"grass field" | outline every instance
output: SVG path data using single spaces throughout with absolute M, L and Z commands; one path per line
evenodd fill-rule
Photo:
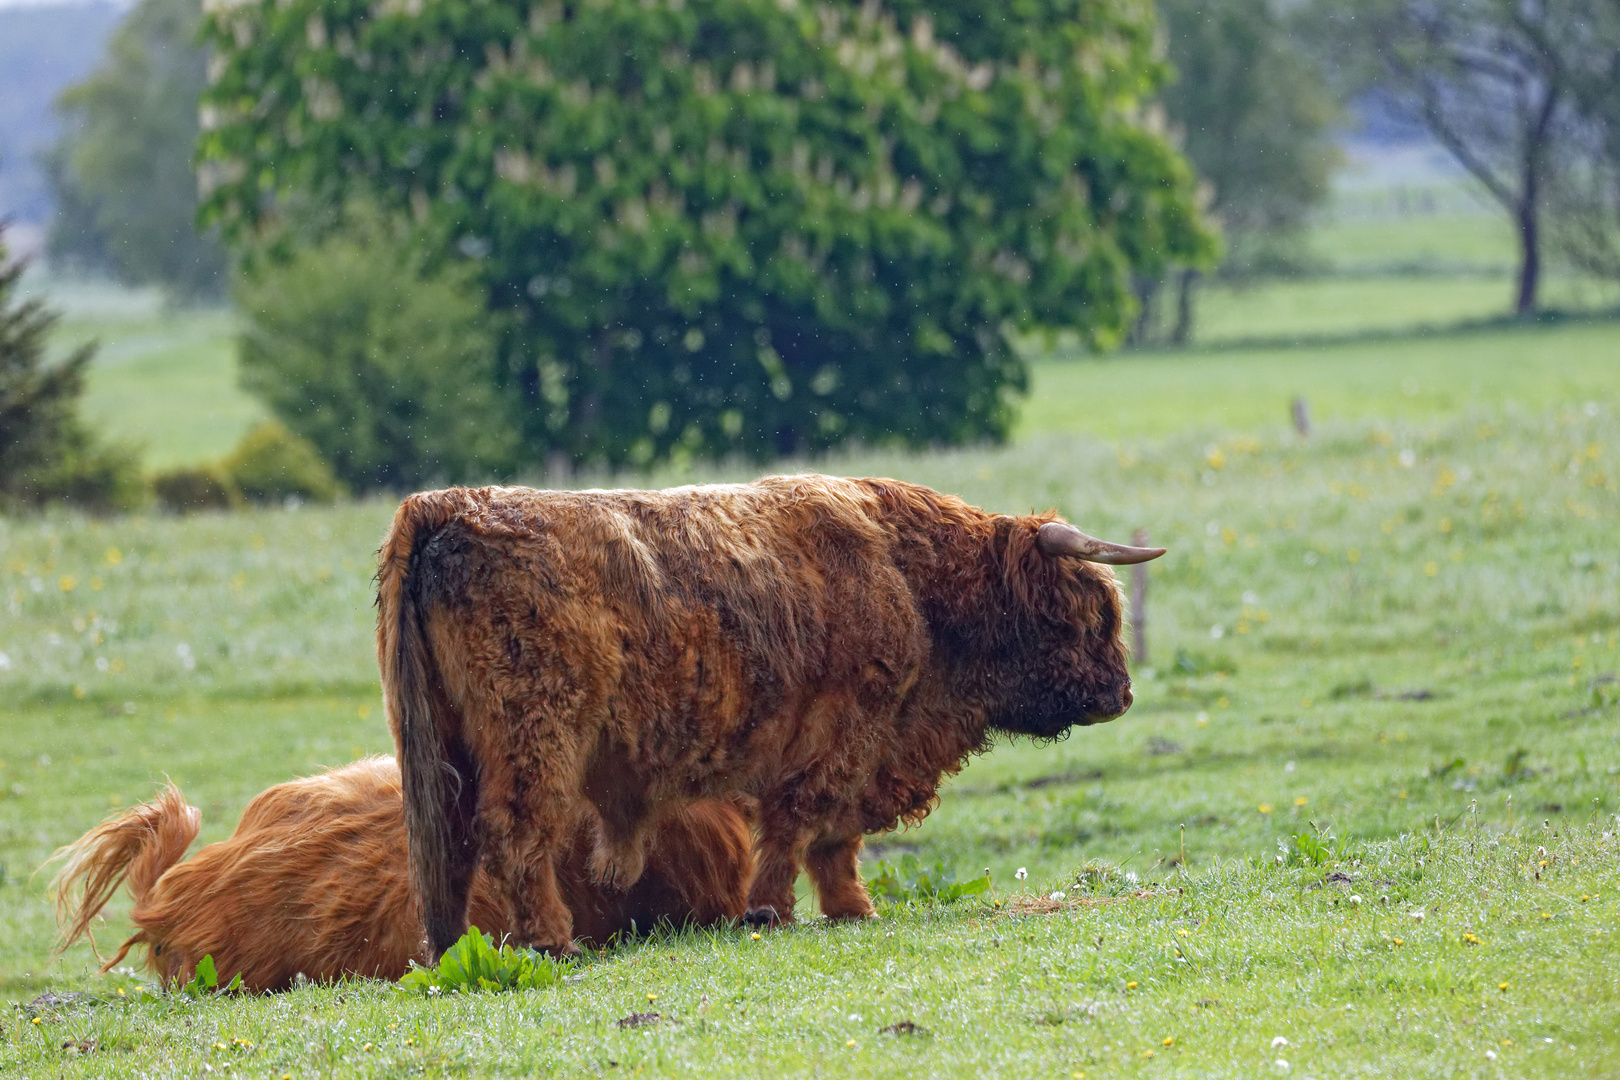
M 1327 223 L 1312 234 L 1312 255 L 1332 276 L 1204 295 L 1198 349 L 1103 358 L 1041 357 L 1013 445 L 926 455 L 861 452 L 812 463 L 830 473 L 900 475 L 1009 513 L 1054 506 L 1093 532 L 1122 539 L 1143 527 L 1171 553 L 1150 567 L 1149 655 L 1136 664 L 1137 704 L 1126 717 L 1054 745 L 1001 744 L 948 785 L 939 808 L 919 829 L 873 840 L 868 860 L 912 854 L 994 876 L 987 902 L 892 910 L 867 926 L 830 926 L 816 918 L 754 940 L 744 931 L 655 935 L 582 961 L 579 980 L 548 991 L 428 1000 L 363 980 L 262 998 L 203 1000 L 141 994 L 138 975 L 97 976 L 87 947 L 54 960 L 41 864 L 54 849 L 171 776 L 203 812 L 203 842 L 227 836 L 246 802 L 269 784 L 389 748 L 372 656 L 372 554 L 393 510 L 387 499 L 230 515 L 0 519 L 0 1000 L 21 1003 L 0 1019 L 0 1075 L 362 1077 L 527 1075 L 1567 1077 L 1620 1075 L 1620 544 L 1620 321 L 1593 317 L 1515 326 L 1485 324 L 1508 309 L 1511 235 L 1461 200 L 1439 215 Z M 58 344 L 102 339 L 86 405 L 99 430 L 141 444 L 151 469 L 221 457 L 263 413 L 236 385 L 229 313 L 165 310 L 155 297 L 87 288 L 67 293 Z M 1555 277 L 1548 297 L 1572 311 L 1612 309 L 1620 295 Z M 648 485 L 753 476 L 749 466 L 710 466 L 611 480 Z M 1287 424 L 1293 396 L 1308 398 L 1318 431 L 1301 441 Z M 618 1018 L 655 1009 L 665 1022 L 623 1030 Z M 99 941 L 127 934 L 120 901 Z M 89 994 L 50 1005 L 43 992 Z
M 1273 345 L 1036 361 L 1033 370 L 1033 391 L 1022 407 L 1021 432 L 1086 434 L 1108 439 L 1168 436 L 1180 432 L 1267 431 L 1288 425 L 1292 398 L 1305 396 L 1317 421 L 1383 420 L 1421 425 L 1466 416 L 1470 411 L 1510 409 L 1536 415 L 1560 405 L 1613 400 L 1620 385 L 1620 320 L 1596 320 L 1588 322 L 1472 329 L 1448 333 L 1307 345 Z
M 1201 293 L 1197 339 L 1201 352 L 1117 354 L 1099 361 L 1035 347 L 1033 392 L 1024 405 L 1020 433 L 1082 432 L 1107 438 L 1163 435 L 1194 427 L 1253 429 L 1279 421 L 1293 393 L 1306 393 L 1323 417 L 1389 416 L 1411 419 L 1455 415 L 1462 407 L 1516 403 L 1533 410 L 1594 395 L 1611 385 L 1620 345 L 1620 323 L 1612 318 L 1528 326 L 1478 325 L 1508 314 L 1512 279 L 1497 259 L 1504 249 L 1495 216 L 1473 216 L 1325 226 L 1311 235 L 1327 266 L 1340 274 L 1243 286 L 1209 286 Z M 85 410 L 99 432 L 140 447 L 153 471 L 224 457 L 266 411 L 237 385 L 234 318 L 227 310 L 168 310 L 155 295 L 78 285 L 51 293 L 66 315 L 54 339 L 60 349 L 88 340 L 102 343 L 89 379 Z M 1620 309 L 1620 287 L 1554 275 L 1547 283 L 1547 303 L 1568 312 L 1609 312 Z M 1390 272 L 1406 265 L 1446 266 L 1466 272 L 1422 275 Z M 1525 364 L 1542 368 L 1546 378 L 1527 378 Z
M 237 515 L 88 521 L 66 516 L 0 523 L 4 713 L 0 713 L 0 996 L 27 1002 L 45 990 L 94 989 L 94 1001 L 16 1013 L 0 1027 L 0 1070 L 66 1076 L 198 1075 L 204 1065 L 239 1076 L 576 1075 L 1191 1075 L 1314 1075 L 1606 1076 L 1620 1070 L 1614 930 L 1620 911 L 1620 692 L 1619 393 L 1586 381 L 1563 403 L 1527 398 L 1541 374 L 1519 367 L 1524 382 L 1494 389 L 1523 408 L 1467 400 L 1425 418 L 1329 418 L 1308 444 L 1269 424 L 1105 441 L 1049 431 L 1005 449 L 920 456 L 864 454 L 819 463 L 830 472 L 898 474 L 1009 512 L 1051 504 L 1105 536 L 1146 526 L 1172 553 L 1152 567 L 1150 664 L 1138 669 L 1138 705 L 1123 719 L 1053 746 L 1005 745 L 966 769 L 922 828 L 878 841 L 876 855 L 951 859 L 966 874 L 990 867 L 999 904 L 902 911 L 862 928 L 809 923 L 753 941 L 742 931 L 664 936 L 591 958 L 579 983 L 501 998 L 424 1000 L 364 982 L 229 1002 L 135 1001 L 132 978 L 97 979 L 83 947 L 54 964 L 38 866 L 53 848 L 171 775 L 204 812 L 206 841 L 225 836 L 247 799 L 272 782 L 388 747 L 370 653 L 370 555 L 389 517 L 387 502 Z M 1346 845 L 1320 865 L 1284 853 L 1320 829 Z M 1167 384 L 1199 378 L 1206 356 L 1158 360 Z M 672 1020 L 651 1029 L 620 1030 L 617 1018 L 654 1008 Z M 1238 383 L 1220 415 L 1240 415 L 1250 388 Z M 1218 380 L 1185 393 L 1213 410 Z M 880 1033 L 908 1019 L 929 1035 Z

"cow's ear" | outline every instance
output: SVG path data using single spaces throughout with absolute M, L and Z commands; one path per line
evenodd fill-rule
M 1155 559 L 1166 553 L 1166 549 L 1128 546 L 1097 539 L 1066 523 L 1049 520 L 1037 529 L 1036 545 L 1043 554 L 1052 557 L 1072 557 L 1080 560 L 1115 565 L 1137 564 Z

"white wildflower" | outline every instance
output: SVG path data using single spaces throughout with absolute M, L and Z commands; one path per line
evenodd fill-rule
M 1025 880 L 1028 876 L 1027 868 L 1023 867 L 1019 867 L 1014 875 L 1015 879 L 1020 880 Z
M 1289 1046 L 1289 1041 L 1286 1037 L 1279 1035 L 1272 1040 L 1271 1045 L 1273 1049 Z
M 1051 893 L 1049 899 L 1055 902 L 1063 901 L 1066 897 L 1066 893 L 1060 889 Z

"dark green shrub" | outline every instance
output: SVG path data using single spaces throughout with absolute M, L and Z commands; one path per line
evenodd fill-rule
M 1119 341 L 1134 312 L 1131 276 L 1206 262 L 1215 245 L 1195 206 L 1195 176 L 1143 114 L 1166 69 L 1156 58 L 1153 5 L 1132 0 L 946 0 L 800 5 L 771 0 L 606 0 L 585 4 L 506 0 L 331 4 L 318 0 L 246 0 L 209 8 L 204 31 L 218 69 L 204 100 L 217 118 L 200 145 L 216 184 L 204 208 L 240 249 L 252 250 L 293 207 L 315 219 L 358 197 L 417 224 L 439 260 L 469 265 L 488 307 L 504 315 L 500 388 L 522 423 L 524 459 L 539 463 L 549 452 L 635 464 L 667 456 L 812 452 L 847 439 L 925 444 L 1004 437 L 1026 374 L 1007 331 L 1067 327 L 1098 347 Z M 300 414 L 324 405 L 303 401 L 276 410 L 357 487 L 377 482 L 378 467 L 357 451 L 352 469 Z M 362 397 L 310 370 L 319 401 Z M 322 290 L 342 284 L 339 270 L 305 263 Z M 352 371 L 349 347 L 331 355 L 334 371 Z
M 333 502 L 341 493 L 341 487 L 332 471 L 309 441 L 289 431 L 278 421 L 267 421 L 252 429 L 220 467 L 246 499 L 258 502 L 275 502 L 295 497 L 316 502 Z
M 205 510 L 228 510 L 240 508 L 246 502 L 228 474 L 215 464 L 171 470 L 158 475 L 151 482 L 160 505 L 176 514 Z
M 97 513 L 135 508 L 148 497 L 135 454 L 127 448 L 98 444 L 85 429 L 78 416 L 84 373 L 95 351 L 88 345 L 56 363 L 46 360 L 46 338 L 58 317 L 37 300 L 14 302 L 14 291 L 24 267 L 21 261 L 8 263 L 0 221 L 0 507 L 33 508 L 54 501 L 70 502 Z
M 239 307 L 247 322 L 241 347 L 244 386 L 265 400 L 287 427 L 309 441 L 339 479 L 355 490 L 415 488 L 434 482 L 477 479 L 510 463 L 514 436 L 509 414 L 496 399 L 494 344 L 487 314 L 467 268 L 426 271 L 421 249 L 372 215 L 362 215 L 347 231 L 280 261 L 265 260 L 238 290 Z

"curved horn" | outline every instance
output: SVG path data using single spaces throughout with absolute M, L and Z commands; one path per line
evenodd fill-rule
M 1166 553 L 1166 549 L 1125 546 L 1097 539 L 1066 523 L 1058 522 L 1046 522 L 1038 528 L 1036 540 L 1037 546 L 1042 553 L 1049 556 L 1068 556 L 1087 561 L 1116 565 L 1136 564 L 1152 560 Z

